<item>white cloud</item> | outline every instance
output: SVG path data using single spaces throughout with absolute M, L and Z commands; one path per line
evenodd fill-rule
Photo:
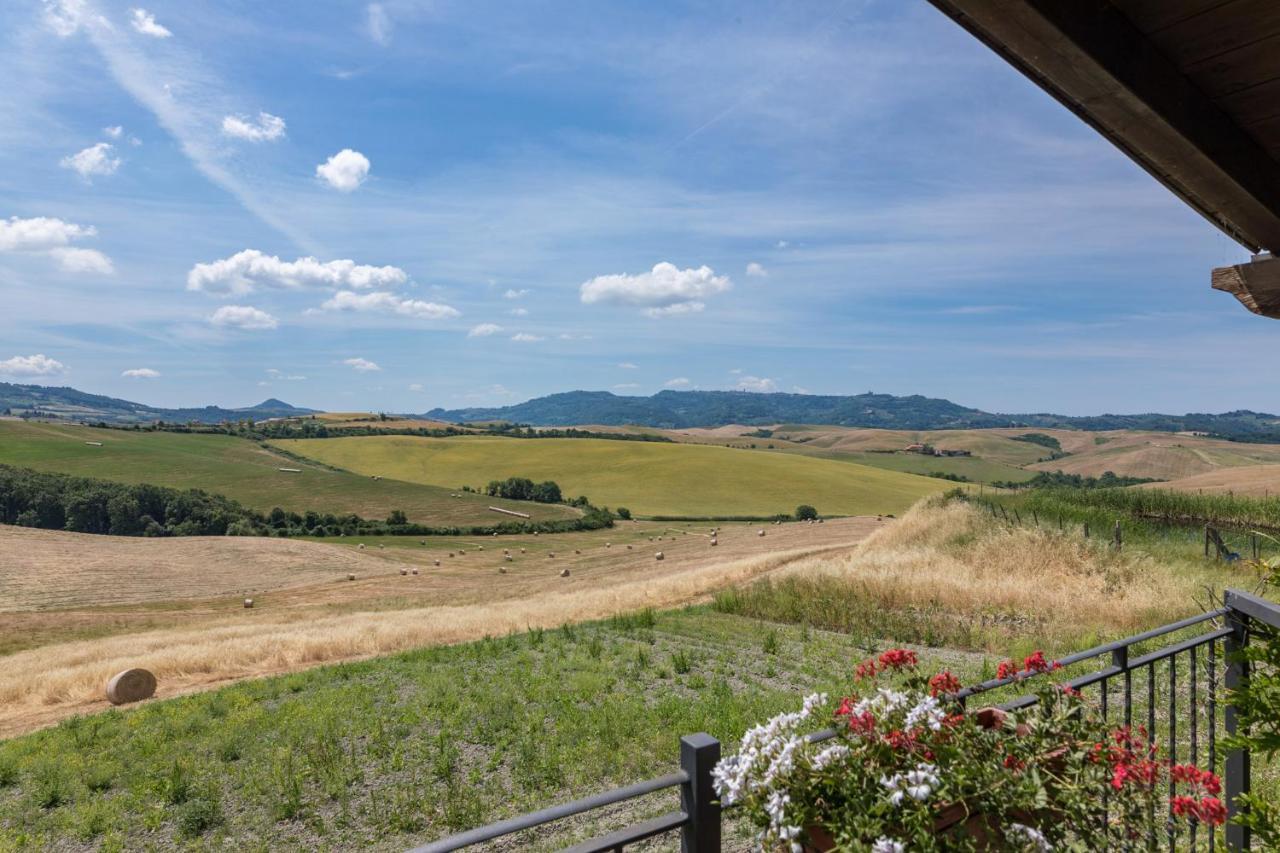
M 220 307 L 208 320 L 215 326 L 238 328 L 248 330 L 268 330 L 277 328 L 279 320 L 267 313 L 251 306 L 228 305 Z
M 617 363 L 617 367 L 621 369 L 633 370 L 639 368 L 635 363 L 628 362 Z
M 509 300 L 516 300 L 523 297 L 529 293 L 529 289 L 509 289 L 504 292 L 503 298 Z
M 461 312 L 448 305 L 398 297 L 390 292 L 380 291 L 360 294 L 347 290 L 341 290 L 320 306 L 323 311 L 339 311 L 391 313 L 422 319 L 438 320 L 459 317 Z
M 620 383 L 612 386 L 612 390 L 632 390 L 640 387 L 638 383 Z
M 691 384 L 691 380 L 685 377 L 676 377 L 665 382 L 664 387 L 675 388 L 686 387 Z
M 644 314 L 652 318 L 659 318 L 669 316 L 675 316 L 684 315 L 701 312 L 705 309 L 705 303 L 698 301 L 692 301 L 690 302 L 683 302 L 659 308 L 648 308 L 644 310 Z
M 489 323 L 482 323 L 471 328 L 467 335 L 468 338 L 481 337 L 488 337 L 500 332 L 504 329 L 497 324 Z
M 776 244 L 776 248 L 781 249 L 787 249 L 790 245 L 789 241 L 783 240 L 779 240 Z
M 511 341 L 527 343 L 539 342 L 545 340 L 545 337 L 527 333 L 518 333 L 511 337 Z
M 351 367 L 355 370 L 361 372 L 376 372 L 381 370 L 380 366 L 369 360 L 359 357 L 344 359 L 343 364 Z
M 16 377 L 52 376 L 66 372 L 65 364 L 41 354 L 27 356 L 16 356 L 0 362 L 0 375 L 6 375 Z
M 128 369 L 122 372 L 121 376 L 128 378 L 153 379 L 157 378 L 161 376 L 160 372 L 150 368 L 137 368 L 133 369 Z
M 74 171 L 87 181 L 94 176 L 104 176 L 114 174 L 122 163 L 122 159 L 112 156 L 114 148 L 109 142 L 99 142 L 76 153 L 65 157 L 60 160 L 60 166 Z
M 141 8 L 132 8 L 131 13 L 131 24 L 135 31 L 148 36 L 162 39 L 172 36 L 172 32 L 163 26 L 157 23 L 153 14 Z
M 94 273 L 104 275 L 111 275 L 115 272 L 113 264 L 110 258 L 101 252 L 93 249 L 66 247 L 53 248 L 49 253 L 64 271 L 75 273 Z
M 123 126 L 113 126 L 104 128 L 103 129 L 103 133 L 110 138 L 117 139 L 121 138 L 123 131 Z
M 222 132 L 226 135 L 253 142 L 274 141 L 284 137 L 287 123 L 281 118 L 264 111 L 260 111 L 256 120 L 245 116 L 226 115 L 222 121 Z
M 264 371 L 274 379 L 289 381 L 303 381 L 308 378 L 303 375 L 294 375 L 286 374 L 280 369 L 270 368 Z
M 82 226 L 56 218 L 40 217 L 25 219 L 12 217 L 7 220 L 0 220 L 0 251 L 40 251 L 66 245 L 77 239 L 94 236 L 98 233 L 93 226 Z
M 671 263 L 662 262 L 655 265 L 651 271 L 637 275 L 617 274 L 598 276 L 582 284 L 580 288 L 581 302 L 589 304 L 600 303 L 630 305 L 644 307 L 649 316 L 657 317 L 691 313 L 703 310 L 705 306 L 702 300 L 729 290 L 733 286 L 728 276 L 717 276 L 711 268 L 706 266 L 681 270 Z
M 368 5 L 366 11 L 366 26 L 370 38 L 379 45 L 387 45 L 390 41 L 392 30 L 392 22 L 383 5 L 375 2 Z
M 529 314 L 528 310 L 522 307 L 512 308 L 508 313 L 512 316 L 521 317 L 527 316 Z
M 767 277 L 769 273 L 764 266 L 757 262 L 748 262 L 745 272 L 747 276 L 754 277 Z
M 241 294 L 251 292 L 258 286 L 297 289 L 313 287 L 368 289 L 377 286 L 394 286 L 404 283 L 408 277 L 402 269 L 392 266 L 377 267 L 357 264 L 348 258 L 322 263 L 313 257 L 304 257 L 288 263 L 275 256 L 269 256 L 257 250 L 247 249 L 228 258 L 208 263 L 198 263 L 188 272 L 187 289 L 218 294 Z
M 408 385 L 408 390 L 415 392 L 421 392 L 425 391 L 424 385 L 420 383 L 412 383 Z
M 316 167 L 316 175 L 333 188 L 343 192 L 351 192 L 358 188 L 367 177 L 370 170 L 370 161 L 362 154 L 351 149 L 345 149 L 332 156 L 323 164 Z
M 777 385 L 774 379 L 769 378 L 757 377 L 749 375 L 744 375 L 739 378 L 736 388 L 740 390 L 759 393 L 769 393 L 777 391 Z

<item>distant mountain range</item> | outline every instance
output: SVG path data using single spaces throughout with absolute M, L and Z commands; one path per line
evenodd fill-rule
M 19 415 L 36 413 L 87 422 L 103 421 L 114 424 L 149 423 L 157 421 L 215 423 L 238 420 L 248 417 L 256 420 L 312 414 L 317 410 L 296 407 L 273 398 L 251 407 L 232 409 L 216 407 L 165 409 L 105 396 L 86 393 L 72 388 L 0 383 L 0 413 Z
M 1219 414 L 1156 414 L 1076 416 L 1049 414 L 997 414 L 962 406 L 944 399 L 871 393 L 843 396 L 727 391 L 663 391 L 648 397 L 625 397 L 606 392 L 575 391 L 550 395 L 507 407 L 430 410 L 423 417 L 451 422 L 508 421 L 542 426 L 601 425 L 637 425 L 673 429 L 722 426 L 728 424 L 761 425 L 787 423 L 912 430 L 1004 427 L 1061 428 L 1090 430 L 1131 429 L 1203 432 L 1237 438 L 1276 437 L 1280 432 L 1280 416 L 1244 410 Z
M 854 427 L 915 430 L 1004 427 L 1097 430 L 1124 429 L 1200 432 L 1241 440 L 1280 440 L 1280 416 L 1243 410 L 1218 414 L 1193 413 L 1181 415 L 1156 414 L 1068 416 L 1047 413 L 999 414 L 962 406 L 945 399 L 870 393 L 848 396 L 722 391 L 667 391 L 647 397 L 620 396 L 607 392 L 576 391 L 554 394 L 510 406 L 492 408 L 434 409 L 416 417 L 453 422 L 504 421 L 541 426 L 632 425 L 671 429 L 728 425 L 818 424 Z M 243 409 L 215 407 L 167 409 L 62 387 L 0 383 L 0 414 L 51 416 L 89 422 L 103 421 L 114 424 L 149 423 L 153 421 L 215 423 L 251 418 L 258 420 L 315 414 L 317 410 L 297 407 L 273 398 Z

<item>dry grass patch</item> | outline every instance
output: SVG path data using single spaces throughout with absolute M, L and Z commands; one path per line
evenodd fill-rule
M 1005 652 L 1012 642 L 1067 647 L 1098 637 L 1131 633 L 1196 612 L 1208 574 L 1182 566 L 1172 567 L 1133 551 L 1117 554 L 1101 544 L 1041 529 L 1008 527 L 995 523 L 965 502 L 924 501 L 896 524 L 879 530 L 850 552 L 795 561 L 766 584 L 722 595 L 718 603 L 726 611 L 923 642 Z

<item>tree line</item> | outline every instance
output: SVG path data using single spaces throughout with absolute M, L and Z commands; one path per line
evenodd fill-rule
M 149 537 L 205 535 L 282 536 L 426 535 L 487 535 L 493 533 L 561 532 L 612 527 L 615 516 L 607 509 L 584 504 L 582 517 L 542 522 L 511 520 L 489 525 L 437 527 L 410 522 L 402 511 L 394 510 L 386 520 L 369 520 L 354 514 L 287 511 L 279 506 L 264 514 L 227 497 L 197 489 L 182 490 L 148 484 L 129 484 L 0 465 L 0 523 L 83 533 Z

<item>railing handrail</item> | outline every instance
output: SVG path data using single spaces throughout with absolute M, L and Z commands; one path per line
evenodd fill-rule
M 719 742 L 704 733 L 681 738 L 681 771 L 490 824 L 417 847 L 410 853 L 446 853 L 676 786 L 682 788 L 682 809 L 645 820 L 568 848 L 573 853 L 622 849 L 624 845 L 679 828 L 683 831 L 682 848 L 687 853 L 719 853 L 720 809 L 717 802 L 707 800 L 711 769 L 719 757 Z M 1066 681 L 1074 689 L 1090 686 L 1209 644 L 1211 661 L 1214 642 L 1239 643 L 1249 618 L 1280 630 L 1280 605 L 1245 591 L 1230 589 L 1224 593 L 1224 607 L 1066 656 L 1058 660 L 1063 667 L 1111 654 L 1111 664 Z M 1224 619 L 1225 625 L 1134 658 L 1127 654 L 1133 646 L 1217 619 Z M 960 703 L 973 696 L 1046 674 L 1036 672 L 989 680 L 951 694 L 952 699 Z M 1248 777 L 1248 754 L 1240 758 L 1228 757 L 1227 799 L 1238 785 L 1247 789 Z M 1244 849 L 1248 835 L 1240 826 L 1229 826 L 1227 836 L 1228 847 Z M 1030 706 L 1038 700 L 1034 695 L 1023 695 L 999 706 L 1008 711 Z M 1247 667 L 1236 661 L 1229 670 L 1225 686 L 1230 690 L 1236 678 L 1247 677 Z M 834 738 L 836 731 L 830 728 L 806 736 L 811 743 Z M 1232 708 L 1227 706 L 1228 733 L 1233 729 Z M 1243 762 L 1233 772 L 1232 761 Z
M 663 776 L 553 806 L 470 830 L 414 848 L 410 853 L 447 853 L 513 833 L 533 828 L 558 820 L 688 783 L 691 778 L 686 771 L 680 770 Z

